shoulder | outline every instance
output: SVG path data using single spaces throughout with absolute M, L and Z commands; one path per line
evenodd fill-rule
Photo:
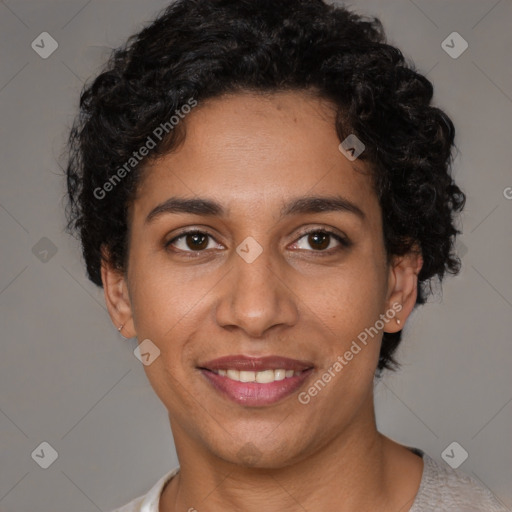
M 410 512 L 438 511 L 449 512 L 509 512 L 492 493 L 475 479 L 462 471 L 453 469 L 445 464 L 440 464 L 425 453 L 421 452 L 424 463 L 424 468 L 421 483 L 415 500 Z
M 110 512 L 159 512 L 159 503 L 161 494 L 165 486 L 179 471 L 179 467 L 173 469 L 160 478 L 146 494 L 138 497 L 119 508 L 114 509 Z

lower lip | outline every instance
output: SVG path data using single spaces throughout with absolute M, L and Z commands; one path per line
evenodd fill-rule
M 299 374 L 282 380 L 269 383 L 245 382 L 236 381 L 207 370 L 201 368 L 201 372 L 213 386 L 215 389 L 233 401 L 241 405 L 253 407 L 273 404 L 283 399 L 298 390 L 310 374 L 312 369 L 305 370 Z

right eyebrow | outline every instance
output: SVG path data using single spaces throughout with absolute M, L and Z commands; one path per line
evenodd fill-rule
M 186 213 L 207 216 L 225 216 L 226 213 L 223 207 L 216 201 L 205 199 L 191 199 L 172 197 L 161 203 L 151 210 L 145 220 L 145 224 L 150 223 L 158 217 L 164 214 L 177 213 Z

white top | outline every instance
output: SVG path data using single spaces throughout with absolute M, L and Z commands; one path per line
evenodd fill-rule
M 441 465 L 421 450 L 414 448 L 409 448 L 422 457 L 424 462 L 424 467 L 419 489 L 413 504 L 408 512 L 511 512 L 500 503 L 491 492 L 480 484 L 474 478 L 459 470 L 455 470 L 447 465 Z M 173 469 L 165 475 L 144 495 L 137 498 L 120 508 L 114 510 L 111 512 L 159 512 L 159 502 L 160 496 L 167 482 L 179 472 L 179 467 Z

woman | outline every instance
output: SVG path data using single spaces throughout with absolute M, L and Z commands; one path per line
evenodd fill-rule
M 148 493 L 123 506 L 120 511 L 235 510 L 360 511 L 503 510 L 490 493 L 462 473 L 440 465 L 421 450 L 400 445 L 376 431 L 373 396 L 374 375 L 397 366 L 393 356 L 406 320 L 416 306 L 425 302 L 430 279 L 458 271 L 459 261 L 453 252 L 455 215 L 463 208 L 465 197 L 449 174 L 455 128 L 446 114 L 431 104 L 432 84 L 405 62 L 400 50 L 386 44 L 381 24 L 317 0 L 178 0 L 115 53 L 102 73 L 82 93 L 80 114 L 71 133 L 68 172 L 69 228 L 79 234 L 90 280 L 103 287 L 110 316 L 124 338 L 138 337 L 140 357 L 151 385 L 167 409 L 180 465 L 162 477 Z

